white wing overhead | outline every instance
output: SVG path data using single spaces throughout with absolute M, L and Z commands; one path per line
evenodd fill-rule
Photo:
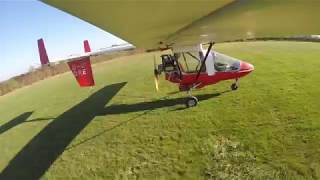
M 212 1 L 204 0 L 134 0 L 107 0 L 101 1 L 95 0 L 91 1 L 87 0 L 67 0 L 63 1 L 59 0 L 44 0 L 44 2 L 57 8 L 69 13 L 119 37 L 138 47 L 153 48 L 158 47 L 160 41 L 164 42 L 169 35 L 173 34 L 196 20 L 211 13 L 211 12 L 220 8 L 235 0 L 216 0 Z
M 238 0 L 222 8 L 212 12 L 211 14 L 196 21 L 188 26 L 183 28 L 179 31 L 168 37 L 166 41 L 169 43 L 175 42 L 179 44 L 191 44 L 212 41 L 217 43 L 221 42 L 259 38 L 271 38 L 278 37 L 299 36 L 320 34 L 320 22 L 318 19 L 320 16 L 320 0 L 242 0 Z
M 174 44 L 178 46 L 210 41 L 221 42 L 252 38 L 260 38 L 290 36 L 320 34 L 320 24 L 318 18 L 320 15 L 320 0 L 214 0 L 189 0 L 185 1 L 181 0 L 151 0 L 147 1 L 143 0 L 118 0 L 94 1 L 80 0 L 76 1 L 44 0 L 44 2 L 57 8 L 67 12 L 101 28 L 102 29 L 114 34 L 138 47 L 151 48 L 156 48 L 161 46 Z

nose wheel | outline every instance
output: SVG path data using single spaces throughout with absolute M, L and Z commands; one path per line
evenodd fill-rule
M 238 85 L 235 83 L 234 82 L 231 86 L 231 90 L 235 91 L 236 90 L 238 89 Z
M 187 108 L 193 107 L 197 106 L 198 103 L 198 99 L 196 97 L 192 96 L 191 96 L 187 98 L 185 104 Z
M 236 90 L 238 89 L 238 79 L 236 79 L 235 84 L 234 82 L 231 86 L 231 90 L 235 91 Z

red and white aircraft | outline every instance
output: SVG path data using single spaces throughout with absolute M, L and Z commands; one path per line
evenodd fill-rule
M 165 74 L 165 79 L 173 83 L 177 83 L 180 91 L 188 91 L 189 96 L 186 100 L 186 106 L 191 107 L 196 106 L 198 102 L 197 98 L 191 95 L 192 89 L 197 89 L 202 88 L 209 85 L 215 84 L 221 81 L 226 80 L 230 80 L 234 79 L 235 81 L 231 86 L 232 91 L 238 89 L 238 79 L 248 74 L 254 70 L 253 65 L 211 50 L 213 43 L 210 43 L 208 49 L 204 50 L 201 45 L 197 46 L 180 48 L 172 48 L 173 54 L 166 54 L 161 56 L 162 60 L 162 64 L 155 66 L 154 72 L 155 76 L 155 86 L 158 91 L 158 77 L 163 71 Z
M 235 81 L 230 88 L 234 90 L 238 88 L 238 79 L 248 74 L 254 70 L 253 65 L 211 50 L 213 44 L 226 42 L 262 38 L 275 38 L 293 36 L 319 34 L 320 30 L 320 24 L 317 19 L 320 15 L 320 1 L 308 0 L 300 1 L 256 0 L 235 0 L 203 1 L 199 0 L 179 1 L 152 1 L 138 0 L 134 2 L 126 0 L 120 2 L 114 1 L 73 1 L 43 0 L 43 2 L 71 14 L 99 27 L 100 28 L 116 35 L 140 48 L 161 50 L 170 49 L 172 53 L 161 55 L 162 63 L 154 68 L 155 80 L 158 89 L 157 78 L 164 71 L 166 80 L 178 84 L 180 90 L 189 92 L 190 97 L 187 98 L 186 106 L 191 107 L 197 105 L 197 99 L 191 95 L 191 89 L 200 88 L 225 80 L 234 79 Z M 202 48 L 202 44 L 212 42 L 207 49 Z

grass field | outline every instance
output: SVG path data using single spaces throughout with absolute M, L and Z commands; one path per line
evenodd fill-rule
M 80 89 L 70 73 L 57 76 L 18 90 L 0 98 L 0 163 L 1 179 L 69 179 L 73 178 L 88 179 L 236 179 L 320 179 L 320 44 L 299 42 L 251 42 L 249 43 L 228 43 L 215 45 L 216 50 L 249 62 L 255 65 L 255 71 L 240 81 L 240 88 L 236 91 L 229 91 L 231 81 L 222 82 L 193 93 L 201 100 L 196 108 L 184 109 L 184 93 L 175 93 L 178 87 L 163 80 L 160 81 L 160 93 L 155 92 L 152 73 L 154 53 L 136 55 L 96 65 L 94 71 L 97 86 L 92 89 Z

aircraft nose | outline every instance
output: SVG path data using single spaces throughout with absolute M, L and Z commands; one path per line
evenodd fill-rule
M 246 62 L 242 62 L 240 67 L 240 71 L 249 71 L 250 72 L 254 70 L 254 66 L 251 64 Z

